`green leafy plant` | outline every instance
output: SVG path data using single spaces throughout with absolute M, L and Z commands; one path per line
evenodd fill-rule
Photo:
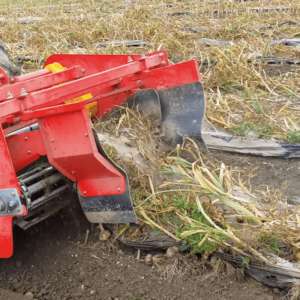
M 300 130 L 293 130 L 287 133 L 287 140 L 290 142 L 296 143 L 300 143 Z
M 232 130 L 239 136 L 245 136 L 247 132 L 249 129 L 248 124 L 250 123 L 245 122 L 244 124 L 240 125 L 236 125 L 231 127 Z
M 248 268 L 249 269 L 251 268 L 249 267 L 250 259 L 247 257 L 243 257 L 243 261 L 242 262 L 243 266 Z
M 277 254 L 281 253 L 280 252 L 278 246 L 280 239 L 279 237 L 274 234 L 269 234 L 263 233 L 260 237 L 258 241 L 261 244 L 267 247 L 266 249 L 267 251 L 271 251 Z
M 251 130 L 256 133 L 260 136 L 267 137 L 271 137 L 274 129 L 271 125 L 268 124 L 264 125 L 259 125 L 258 121 L 253 122 L 255 123 L 245 122 L 244 124 L 240 125 L 232 126 L 231 128 L 237 135 L 241 136 L 245 136 L 248 131 Z M 299 137 L 300 139 L 300 134 Z
M 163 234 L 163 231 L 156 227 L 153 227 L 153 229 L 155 233 L 155 234 L 159 236 Z
M 258 99 L 254 97 L 252 91 L 247 87 L 244 94 L 246 99 L 251 101 L 254 108 L 261 114 L 266 115 Z
M 215 251 L 218 248 L 216 243 L 208 239 L 207 238 L 207 232 L 215 240 L 224 241 L 225 237 L 220 233 L 213 233 L 213 227 L 208 221 L 202 213 L 201 213 L 196 205 L 189 204 L 185 199 L 178 199 L 176 202 L 176 208 L 184 213 L 186 216 L 203 225 L 207 228 L 206 232 L 193 234 L 188 236 L 184 237 L 183 242 L 183 250 L 190 250 L 190 255 L 198 253 L 209 252 Z M 177 228 L 175 231 L 176 236 L 182 237 L 181 233 L 191 231 L 196 229 L 185 224 L 181 229 Z M 209 227 L 212 231 L 210 232 Z

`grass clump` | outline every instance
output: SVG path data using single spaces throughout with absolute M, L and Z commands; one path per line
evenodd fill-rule
M 244 124 L 240 125 L 236 125 L 231 127 L 232 130 L 239 136 L 246 136 L 247 132 L 252 131 L 256 133 L 261 137 L 272 137 L 272 135 L 274 131 L 274 127 L 273 127 L 269 124 L 263 125 L 259 125 L 258 121 L 253 122 L 255 123 L 245 122 Z
M 300 143 L 300 130 L 293 130 L 287 133 L 287 140 L 290 142 L 296 143 Z
M 189 250 L 191 255 L 198 253 L 205 253 L 206 257 L 214 251 L 218 249 L 220 243 L 226 239 L 222 233 L 213 233 L 213 227 L 205 217 L 199 210 L 197 206 L 190 204 L 183 198 L 176 203 L 176 208 L 186 216 L 201 224 L 206 227 L 206 232 L 186 236 L 183 240 L 183 250 Z M 195 229 L 187 224 L 185 224 L 179 229 L 178 227 L 175 231 L 176 236 L 181 237 L 181 232 L 186 231 L 191 231 Z M 209 232 L 211 228 L 212 232 Z M 226 227 L 223 228 L 226 229 Z
M 266 247 L 265 251 L 271 251 L 277 254 L 277 256 L 280 252 L 278 247 L 280 240 L 280 238 L 275 234 L 273 234 L 261 233 L 261 235 L 258 240 L 258 241 L 261 245 Z

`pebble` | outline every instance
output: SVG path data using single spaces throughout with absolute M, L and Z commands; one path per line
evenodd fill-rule
M 23 264 L 21 260 L 17 260 L 16 262 L 16 266 L 17 268 L 21 268 Z
M 33 293 L 37 293 L 38 291 L 38 289 L 36 285 L 34 287 L 33 285 L 32 291 Z
M 33 299 L 33 294 L 31 292 L 28 292 L 23 296 L 28 299 Z
M 15 284 L 14 287 L 16 290 L 20 289 L 22 286 L 22 284 L 23 283 L 19 282 Z
M 281 291 L 277 288 L 274 288 L 273 291 L 275 294 L 279 294 L 280 292 Z
M 243 117 L 239 114 L 233 114 L 232 116 L 235 121 L 239 122 L 243 120 Z
M 44 288 L 43 288 L 40 293 L 43 295 L 47 295 L 48 293 L 48 291 Z
M 78 280 L 80 281 L 78 282 L 82 282 L 85 278 L 85 273 L 84 272 L 80 272 Z

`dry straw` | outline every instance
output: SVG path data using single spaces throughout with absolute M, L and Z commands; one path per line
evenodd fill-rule
M 284 64 L 269 69 L 266 58 L 272 56 L 299 59 L 299 48 L 280 45 L 272 48 L 268 43 L 273 39 L 297 37 L 300 11 L 299 0 L 254 1 L 227 1 L 223 0 L 161 1 L 108 1 L 104 2 L 92 1 L 49 1 L 0 0 L 0 38 L 4 40 L 14 62 L 20 64 L 25 72 L 30 72 L 41 68 L 46 58 L 54 53 L 126 54 L 152 52 L 158 49 L 166 49 L 171 64 L 189 59 L 198 58 L 207 98 L 207 118 L 212 122 L 242 134 L 249 128 L 263 136 L 298 141 L 300 81 L 298 67 Z M 157 170 L 159 160 L 161 169 L 168 170 L 170 174 L 162 174 L 170 181 L 158 187 L 151 174 L 144 173 L 133 163 L 122 161 L 132 172 L 132 190 L 138 215 L 148 224 L 178 240 L 201 234 L 202 239 L 197 244 L 199 249 L 210 243 L 266 262 L 267 258 L 258 247 L 249 246 L 239 234 L 237 229 L 226 221 L 225 211 L 235 215 L 253 230 L 267 234 L 277 233 L 285 243 L 299 249 L 298 229 L 300 222 L 297 212 L 275 207 L 272 211 L 264 202 L 260 203 L 254 197 L 250 203 L 234 195 L 232 188 L 234 184 L 239 185 L 247 192 L 245 187 L 225 164 L 213 162 L 202 155 L 193 141 L 188 141 L 169 156 L 151 150 L 155 141 L 147 123 L 143 128 L 138 114 L 125 109 L 122 118 L 113 116 L 108 121 L 116 136 L 127 125 L 127 135 L 153 170 Z M 143 40 L 151 43 L 145 47 L 99 47 L 99 42 L 113 40 Z M 202 223 L 188 214 L 193 209 L 176 206 L 177 197 L 184 199 L 188 205 L 195 206 L 204 218 Z M 197 42 L 201 37 L 231 42 L 219 46 L 201 44 Z M 103 121 L 97 130 L 108 131 Z M 149 149 L 144 149 L 145 139 L 149 145 Z M 259 54 L 260 59 L 252 59 Z M 170 218 L 162 220 L 162 215 Z
M 299 137 L 294 131 L 298 130 L 299 117 L 297 100 L 299 96 L 299 66 L 275 66 L 272 71 L 266 64 L 266 58 L 272 56 L 297 59 L 299 55 L 299 48 L 280 45 L 273 47 L 268 46 L 271 39 L 276 39 L 297 37 L 300 7 L 297 0 L 255 1 L 231 1 L 221 0 L 217 1 L 207 0 L 178 1 L 174 0 L 164 1 L 155 0 L 150 2 L 145 0 L 133 1 L 112 1 L 100 2 L 91 0 L 74 2 L 69 0 L 60 1 L 54 0 L 31 1 L 17 0 L 1 0 L 0 21 L 0 36 L 8 45 L 9 52 L 13 59 L 20 62 L 25 72 L 41 68 L 46 58 L 53 53 L 106 53 L 115 54 L 151 52 L 161 48 L 167 50 L 171 64 L 198 57 L 208 101 L 207 117 L 210 121 L 227 128 L 237 127 L 236 132 L 241 133 L 240 127 L 245 123 L 252 123 L 252 129 L 262 135 L 298 141 Z M 151 43 L 145 47 L 99 47 L 100 42 L 113 40 L 144 40 Z M 207 45 L 196 42 L 202 38 L 230 41 L 231 45 Z M 219 62 L 214 66 L 205 67 L 205 61 L 209 63 L 212 58 Z M 250 60 L 257 55 L 262 57 L 257 60 Z

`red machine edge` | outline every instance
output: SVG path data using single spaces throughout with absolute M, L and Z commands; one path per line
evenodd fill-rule
M 60 72 L 53 73 L 47 69 L 18 77 L 8 78 L 5 72 L 0 69 L 0 225 L 0 258 L 6 258 L 12 255 L 13 251 L 12 221 L 14 217 L 20 218 L 26 214 L 26 209 L 16 173 L 20 171 L 43 156 L 47 156 L 49 163 L 62 174 L 73 182 L 77 182 L 79 194 L 83 197 L 91 197 L 113 195 L 122 195 L 126 190 L 126 182 L 122 173 L 102 155 L 98 151 L 86 106 L 87 104 L 97 102 L 97 111 L 94 117 L 101 118 L 132 95 L 143 89 L 153 89 L 157 91 L 171 88 L 190 83 L 201 82 L 197 61 L 193 60 L 173 65 L 169 65 L 166 51 L 160 51 L 142 56 L 138 55 L 53 55 L 46 61 L 45 66 L 55 63 L 59 63 L 67 69 Z M 65 104 L 65 102 L 86 94 L 92 94 L 92 98 L 83 101 Z M 38 124 L 38 130 L 21 132 L 25 128 L 32 124 Z M 9 209 L 12 193 L 20 199 Z

